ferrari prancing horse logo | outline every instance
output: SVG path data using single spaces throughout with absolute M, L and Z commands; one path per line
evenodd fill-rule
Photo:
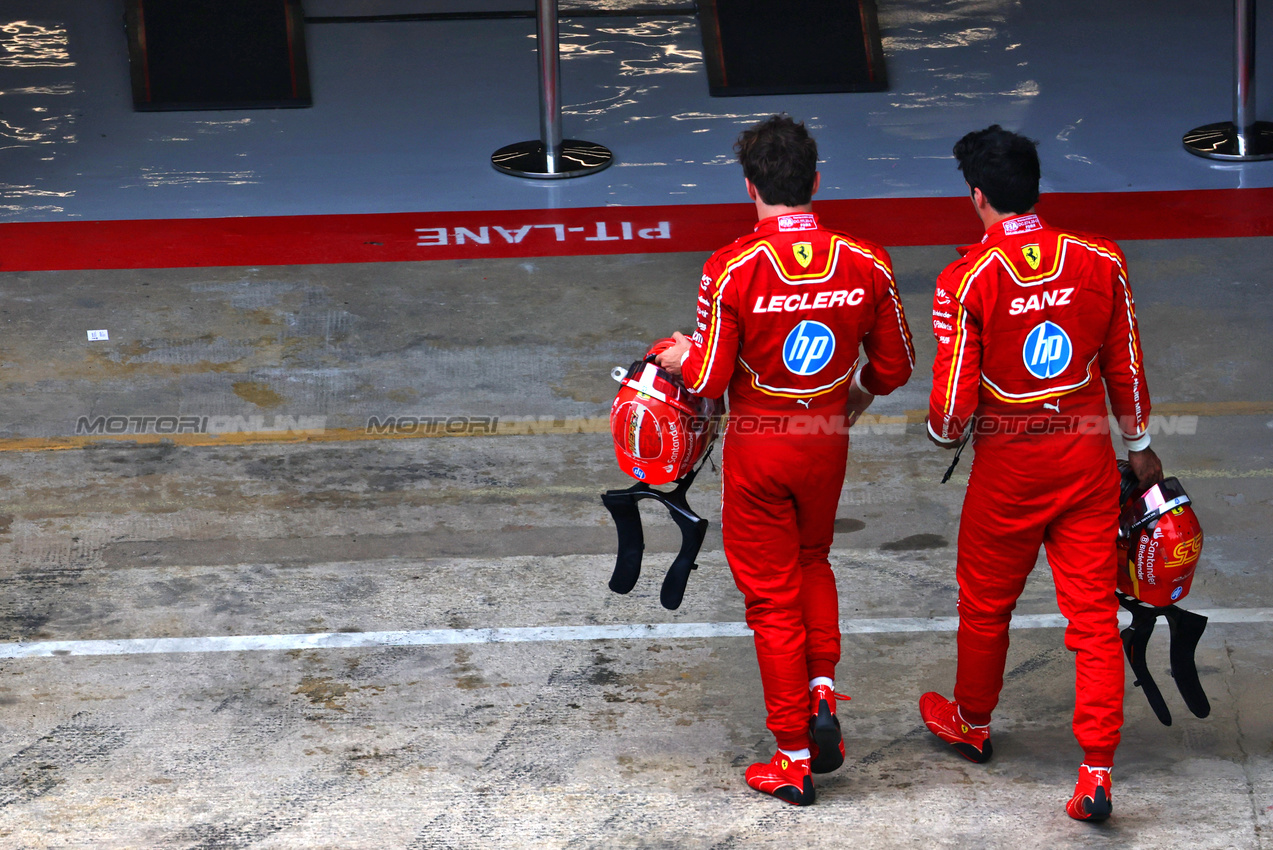
M 1041 255 L 1039 245 L 1035 244 L 1023 246 L 1022 251 L 1025 258 L 1032 270 L 1038 270 L 1041 260 Z
M 813 258 L 812 246 L 810 242 L 801 242 L 793 244 L 793 252 L 796 259 L 803 268 L 808 268 Z

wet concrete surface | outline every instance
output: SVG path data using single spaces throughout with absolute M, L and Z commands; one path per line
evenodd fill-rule
M 561 20 L 561 100 L 566 137 L 593 141 L 614 151 L 615 166 L 587 180 L 513 181 L 490 168 L 491 152 L 537 134 L 534 26 L 528 19 L 308 25 L 305 36 L 313 106 L 304 110 L 131 112 L 127 48 L 118 4 L 62 0 L 5 0 L 3 126 L 6 166 L 0 220 L 136 219 L 438 210 L 526 209 L 734 202 L 741 190 L 728 148 L 740 130 L 772 113 L 786 111 L 810 124 L 821 146 L 824 198 L 956 196 L 963 192 L 949 159 L 951 144 L 971 128 L 999 123 L 1043 142 L 1045 192 L 1109 192 L 1270 186 L 1273 173 L 1257 164 L 1236 167 L 1189 156 L 1179 142 L 1190 128 L 1231 118 L 1233 31 L 1230 4 L 1158 0 L 1149 16 L 1140 7 L 1087 0 L 993 0 L 935 5 L 929 0 L 898 0 L 877 4 L 889 90 L 841 95 L 764 94 L 743 99 L 709 97 L 698 21 L 686 14 Z M 418 11 L 419 1 L 310 0 L 306 14 L 373 14 L 376 6 Z M 1273 114 L 1273 69 L 1256 61 L 1251 93 L 1255 115 Z M 429 3 L 429 10 L 528 8 L 530 2 L 452 1 Z M 587 3 L 594 8 L 667 6 L 667 2 Z M 1273 28 L 1261 15 L 1259 42 L 1268 44 Z
M 1167 675 L 1165 628 L 1153 643 L 1153 668 L 1177 720 L 1162 727 L 1128 680 L 1127 723 L 1115 773 L 1115 818 L 1099 827 L 1071 822 L 1061 809 L 1081 755 L 1069 732 L 1074 670 L 1058 629 L 1015 630 L 991 764 L 974 766 L 940 746 L 918 723 L 917 695 L 953 685 L 954 635 L 944 631 L 846 635 L 839 679 L 849 761 L 819 783 L 819 804 L 799 811 L 746 789 L 741 770 L 771 752 L 750 639 L 736 637 L 31 658 L 0 661 L 0 845 L 7 847 L 341 848 L 598 847 L 1262 847 L 1270 841 L 1273 771 L 1269 622 L 1212 624 L 1198 649 L 1199 668 L 1214 709 L 1205 721 L 1188 716 Z M 615 468 L 604 432 L 323 442 L 248 441 L 236 432 L 215 447 L 95 441 L 85 449 L 0 451 L 0 642 L 663 623 L 740 623 L 744 613 L 717 542 L 719 473 L 706 469 L 690 500 L 714 525 L 680 611 L 658 607 L 659 579 L 678 542 L 671 522 L 648 507 L 646 573 L 628 597 L 607 591 L 615 533 L 596 495 L 629 482 Z M 5 437 L 39 440 L 73 435 L 80 416 L 323 416 L 325 428 L 359 429 L 368 418 L 399 414 L 555 417 L 568 422 L 604 416 L 614 385 L 607 371 L 640 355 L 645 342 L 687 323 L 701 255 L 374 266 L 9 274 L 0 279 Z M 1153 445 L 1194 496 L 1208 538 L 1189 608 L 1273 609 L 1268 530 L 1273 526 L 1273 386 L 1263 364 L 1273 338 L 1265 239 L 1128 244 L 1154 400 L 1178 417 Z M 926 443 L 913 421 L 855 435 L 833 551 L 844 619 L 955 616 L 954 551 L 967 460 L 950 485 L 937 483 L 949 457 Z M 954 252 L 937 247 L 893 252 L 922 361 L 912 384 L 873 410 L 899 421 L 925 404 L 932 345 L 925 326 L 933 278 Z M 1054 591 L 1044 566 L 1028 584 L 1019 613 L 1054 613 Z M 109 343 L 87 343 L 85 329 L 110 327 Z

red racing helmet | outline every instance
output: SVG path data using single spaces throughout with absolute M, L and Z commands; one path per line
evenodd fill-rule
M 1164 607 L 1183 599 L 1189 592 L 1203 546 L 1203 533 L 1198 520 L 1190 505 L 1190 498 L 1176 478 L 1167 478 L 1136 496 L 1139 487 L 1128 488 L 1129 477 L 1134 481 L 1129 469 L 1124 471 L 1124 496 L 1118 540 L 1118 589 L 1148 605 Z
M 612 374 L 621 386 L 611 408 L 610 423 L 618 464 L 625 473 L 644 483 L 654 485 L 676 481 L 692 470 L 714 439 L 722 405 L 719 400 L 702 398 L 688 392 L 679 378 L 673 376 L 654 362 L 654 356 L 674 344 L 671 339 L 656 342 L 643 359 L 634 363 L 625 371 L 619 366 Z

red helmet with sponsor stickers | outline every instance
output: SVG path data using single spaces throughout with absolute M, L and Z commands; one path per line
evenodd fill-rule
M 654 344 L 643 360 L 635 362 L 626 372 L 619 366 L 612 374 L 622 384 L 611 408 L 610 423 L 619 467 L 626 473 L 647 484 L 663 484 L 678 480 L 693 469 L 713 440 L 721 407 L 719 400 L 709 400 L 689 393 L 681 381 L 653 362 L 655 356 L 673 344 L 673 340 L 665 339 Z
M 1203 533 L 1198 520 L 1190 505 L 1191 500 L 1176 478 L 1167 478 L 1137 495 L 1140 488 L 1134 485 L 1134 476 L 1126 466 L 1123 471 L 1123 500 L 1118 541 L 1118 590 L 1152 606 L 1161 607 L 1171 605 L 1188 595 L 1203 545 Z

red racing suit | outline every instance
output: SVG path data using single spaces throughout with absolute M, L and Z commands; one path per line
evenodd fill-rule
M 745 597 L 747 623 L 753 630 L 771 731 L 782 749 L 808 747 L 809 679 L 820 676 L 833 677 L 840 654 L 838 598 L 828 556 L 846 465 L 848 433 L 845 411 L 851 381 L 875 395 L 888 394 L 906 382 L 914 366 L 913 345 L 887 253 L 879 246 L 821 227 L 812 212 L 764 218 L 751 234 L 716 252 L 706 263 L 700 285 L 696 330 L 681 369 L 689 391 L 712 399 L 728 390 L 730 411 L 723 454 L 722 532 L 725 550 L 736 584 Z M 859 347 L 864 347 L 869 362 L 860 364 Z
M 1122 251 L 1109 239 L 1055 229 L 1029 213 L 997 223 L 938 278 L 932 322 L 938 345 L 928 419 L 929 432 L 945 442 L 959 439 L 976 413 L 972 429 L 976 455 L 961 516 L 957 561 L 960 618 L 955 696 L 968 723 L 988 723 L 1002 687 L 1011 613 L 1042 545 L 1053 573 L 1059 607 L 1068 622 L 1064 645 L 1075 654 L 1077 674 L 1074 732 L 1091 766 L 1111 766 L 1122 722 L 1124 671 L 1117 617 L 1114 559 L 1119 487 L 1105 401 L 1106 392 L 1128 449 L 1144 449 L 1150 404 L 1134 304 Z

